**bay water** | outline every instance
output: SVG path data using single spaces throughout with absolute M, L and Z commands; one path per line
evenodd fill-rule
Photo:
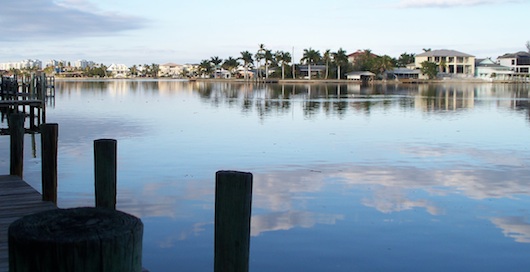
M 143 265 L 151 271 L 213 271 L 213 246 L 215 171 L 234 170 L 254 173 L 251 231 L 250 271 L 526 271 L 530 265 L 530 130 L 529 85 L 505 84 L 461 84 L 379 85 L 363 86 L 355 84 L 261 84 L 231 82 L 190 82 L 173 80 L 57 80 L 56 97 L 47 101 L 47 122 L 59 124 L 58 207 L 94 206 L 93 140 L 112 137 L 118 141 L 118 209 L 140 217 L 144 223 Z M 40 135 L 26 135 L 24 179 L 40 192 Z M 9 137 L 0 137 L 0 173 L 9 173 Z

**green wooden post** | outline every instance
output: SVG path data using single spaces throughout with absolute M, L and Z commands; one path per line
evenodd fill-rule
M 50 201 L 57 205 L 57 164 L 58 142 L 58 124 L 43 124 L 40 126 L 41 132 L 41 140 L 42 180 L 42 196 L 44 201 Z
M 253 175 L 249 173 L 230 171 L 217 171 L 216 176 L 215 203 L 215 211 L 214 272 L 248 272 L 249 266 L 250 230 L 252 191 Z
M 117 141 L 113 139 L 99 139 L 94 141 L 94 151 L 95 173 L 95 201 L 96 207 L 102 207 L 116 209 L 117 181 Z
M 8 122 L 10 137 L 10 175 L 15 175 L 23 178 L 23 169 L 24 147 L 24 123 L 25 115 L 22 113 L 14 113 L 9 115 Z

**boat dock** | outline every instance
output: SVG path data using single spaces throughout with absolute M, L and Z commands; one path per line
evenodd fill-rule
M 0 79 L 0 110 L 2 123 L 6 119 L 8 114 L 19 112 L 23 113 L 29 118 L 28 126 L 25 130 L 26 133 L 38 133 L 40 124 L 46 123 L 46 100 L 49 98 L 53 99 L 55 96 L 55 77 L 49 77 L 42 73 L 36 73 L 29 76 L 24 76 L 20 77 L 15 75 L 10 77 L 2 76 Z M 8 135 L 7 128 L 0 128 L 0 135 Z
M 0 272 L 8 272 L 9 268 L 8 251 L 8 228 L 11 223 L 24 216 L 38 212 L 57 208 L 56 205 L 51 202 L 42 200 L 42 195 L 20 178 L 20 177 L 12 175 L 0 175 Z

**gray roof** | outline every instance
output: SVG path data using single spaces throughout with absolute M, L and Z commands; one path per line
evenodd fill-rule
M 513 58 L 526 57 L 530 57 L 530 53 L 524 52 L 525 51 L 520 51 L 516 53 L 507 53 L 502 56 L 497 57 L 499 58 Z
M 440 49 L 442 50 L 435 50 L 429 51 L 419 54 L 415 55 L 418 56 L 428 56 L 426 57 L 432 56 L 437 57 L 435 56 L 442 57 L 446 56 L 457 57 L 473 57 L 475 56 L 471 55 L 454 50 Z
M 420 74 L 420 71 L 418 70 L 413 70 L 406 68 L 398 67 L 400 68 L 394 68 L 393 70 L 387 71 L 388 73 L 397 74 Z
M 345 75 L 355 76 L 353 75 L 366 76 L 375 76 L 375 74 L 369 71 L 355 71 L 353 72 L 348 73 Z
M 497 70 L 509 70 L 512 68 L 504 66 L 503 66 L 494 62 L 489 58 L 484 58 L 480 59 L 476 59 L 475 62 L 475 66 L 476 68 L 485 67 L 495 68 Z

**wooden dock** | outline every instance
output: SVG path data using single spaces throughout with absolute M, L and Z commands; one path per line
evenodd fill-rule
M 23 112 L 29 119 L 29 126 L 26 130 L 26 133 L 39 133 L 39 125 L 46 123 L 46 100 L 55 98 L 55 81 L 54 77 L 48 77 L 42 73 L 19 77 L 15 75 L 11 77 L 0 76 L 0 109 L 1 117 L 0 124 L 10 113 Z M 9 134 L 7 128 L 0 128 L 0 134 L 3 135 Z
M 6 175 L 0 175 L 0 272 L 8 272 L 9 268 L 8 251 L 8 228 L 11 223 L 23 216 L 38 212 L 58 208 L 52 202 L 42 201 L 42 195 L 35 190 L 18 176 Z

